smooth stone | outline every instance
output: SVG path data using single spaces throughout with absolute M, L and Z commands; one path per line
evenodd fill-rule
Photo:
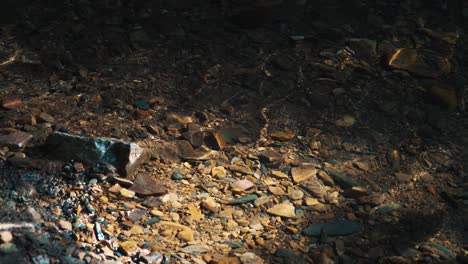
M 205 245 L 191 245 L 180 249 L 181 252 L 190 254 L 194 255 L 198 255 L 206 253 L 211 249 L 207 246 Z

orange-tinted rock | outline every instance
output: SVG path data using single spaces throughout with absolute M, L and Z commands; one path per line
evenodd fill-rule
M 16 96 L 8 96 L 3 98 L 2 99 L 1 104 L 2 102 L 2 107 L 6 109 L 14 109 L 18 107 L 23 104 L 22 99 Z
M 276 131 L 271 133 L 270 136 L 273 140 L 282 141 L 288 141 L 294 138 L 295 136 L 295 134 L 293 132 L 289 131 Z

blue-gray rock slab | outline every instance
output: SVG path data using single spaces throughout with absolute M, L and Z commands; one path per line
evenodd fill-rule
M 61 160 L 68 161 L 72 160 L 86 163 L 93 166 L 99 163 L 113 164 L 121 176 L 133 180 L 136 168 L 148 160 L 150 155 L 146 149 L 139 146 L 135 143 L 131 143 L 108 138 L 88 137 L 59 132 L 54 132 L 47 138 L 46 146 L 51 156 Z
M 353 234 L 361 231 L 361 226 L 359 223 L 344 219 L 333 219 L 319 224 L 315 224 L 310 226 L 303 230 L 303 234 L 309 236 L 320 236 L 321 233 L 325 231 L 328 236 L 344 236 Z

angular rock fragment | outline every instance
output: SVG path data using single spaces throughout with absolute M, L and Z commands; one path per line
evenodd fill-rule
M 238 141 L 238 138 L 244 135 L 246 135 L 245 129 L 243 129 L 239 127 L 234 127 L 232 128 L 226 128 L 222 129 L 217 132 L 213 133 L 210 133 L 207 137 L 207 145 L 212 148 L 217 150 L 221 150 L 225 148 L 226 146 L 234 144 Z
M 310 165 L 304 165 L 306 166 L 295 167 L 291 169 L 291 174 L 293 179 L 295 183 L 298 183 L 303 182 L 316 175 L 317 171 L 315 167 Z
M 211 159 L 213 155 L 210 151 L 196 151 L 188 141 L 183 140 L 179 140 L 175 142 L 176 151 L 180 158 L 186 160 L 206 160 Z
M 284 157 L 276 151 L 268 150 L 266 150 L 261 153 L 259 157 L 262 162 L 268 165 L 277 166 L 284 161 Z
M 52 156 L 65 161 L 72 160 L 81 161 L 89 164 L 93 166 L 98 163 L 111 164 L 117 168 L 117 172 L 122 176 L 133 180 L 134 176 L 132 175 L 138 166 L 145 162 L 149 159 L 149 154 L 146 149 L 140 147 L 135 143 L 129 143 L 110 139 L 86 137 L 68 134 L 68 133 L 55 132 L 48 137 L 46 144 Z
M 419 76 L 433 78 L 437 78 L 443 75 L 447 74 L 451 71 L 452 67 L 448 59 L 428 52 L 423 52 L 419 50 L 415 49 L 405 48 L 396 49 L 391 56 L 388 61 L 388 66 L 394 69 L 404 70 Z
M 253 187 L 254 185 L 255 184 L 246 179 L 242 179 L 244 180 L 240 180 L 233 183 L 231 185 L 233 189 L 233 191 L 237 191 L 240 192 L 245 191 Z
M 323 199 L 326 194 L 326 190 L 324 185 L 318 180 L 315 178 L 308 180 L 307 181 L 300 184 L 301 188 L 302 188 L 307 191 L 315 197 L 321 199 Z
M 33 137 L 31 134 L 26 133 L 19 131 L 17 131 L 7 135 L 0 136 L 0 145 L 3 145 L 13 149 L 19 149 L 24 147 Z
M 138 174 L 135 179 L 133 185 L 128 189 L 134 192 L 138 195 L 145 196 L 155 195 L 159 195 L 167 193 L 167 189 L 163 184 L 158 182 L 154 177 L 148 174 Z
M 188 132 L 185 132 L 180 135 L 186 140 L 195 148 L 197 148 L 203 145 L 204 144 L 205 136 L 205 132 L 201 131 L 192 131 Z
M 296 216 L 295 212 L 295 208 L 293 204 L 289 202 L 283 202 L 283 203 L 276 205 L 271 208 L 268 209 L 267 212 L 273 215 L 285 217 L 289 218 L 294 217 Z
M 245 165 L 241 164 L 234 164 L 230 166 L 230 169 L 235 172 L 237 172 L 248 175 L 252 175 L 253 173 L 253 172 L 250 168 Z

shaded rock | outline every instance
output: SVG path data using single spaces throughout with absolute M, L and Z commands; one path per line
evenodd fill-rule
M 151 156 L 156 159 L 160 159 L 163 162 L 167 164 L 174 163 L 180 163 L 180 156 L 179 158 L 177 143 L 175 142 L 164 142 L 160 144 L 159 144 L 151 149 Z
M 15 244 L 11 243 L 2 243 L 4 244 L 0 244 L 0 253 L 7 254 L 11 254 L 19 251 Z
M 185 132 L 181 134 L 182 138 L 183 138 L 189 142 L 194 148 L 197 148 L 203 145 L 205 140 L 205 132 L 201 131 L 192 131 L 188 132 Z
M 284 157 L 276 151 L 268 150 L 266 150 L 261 153 L 259 157 L 262 162 L 269 165 L 277 166 L 284 161 Z
M 270 134 L 270 136 L 273 140 L 282 141 L 288 141 L 294 138 L 295 136 L 295 134 L 293 132 L 289 131 L 275 131 Z
M 458 99 L 457 94 L 454 88 L 444 84 L 438 82 L 434 82 L 427 88 L 429 97 L 431 97 L 429 99 L 433 102 L 437 104 L 445 107 L 451 110 L 455 110 L 457 108 L 458 104 Z
M 376 58 L 377 53 L 376 52 L 377 47 L 377 43 L 375 40 L 356 38 L 352 38 L 347 41 L 351 49 L 355 52 L 357 57 L 364 59 L 368 61 L 370 61 Z
M 41 123 L 49 123 L 51 124 L 55 122 L 54 116 L 53 118 L 50 114 L 49 114 L 45 112 L 40 113 L 37 117 L 37 121 Z
M 133 173 L 137 167 L 149 159 L 149 153 L 144 149 L 138 146 L 137 144 L 102 138 L 95 138 L 78 136 L 59 132 L 55 132 L 47 138 L 47 146 L 52 156 L 65 161 L 74 160 L 85 162 L 93 166 L 98 163 L 111 164 L 115 166 L 119 174 L 132 180 Z
M 271 61 L 272 64 L 276 67 L 281 70 L 285 70 L 285 71 L 294 69 L 295 65 L 294 61 L 289 57 L 287 56 L 275 56 Z
M 307 191 L 315 197 L 321 199 L 325 196 L 326 192 L 325 186 L 319 181 L 318 180 L 314 178 L 315 179 L 311 179 L 305 182 L 300 185 L 301 187 L 302 188 Z
M 16 150 L 25 147 L 26 145 L 33 137 L 31 134 L 26 133 L 19 131 L 17 131 L 7 135 L 0 136 L 0 145 L 3 145 Z
M 432 53 L 425 53 L 419 50 L 415 49 L 402 48 L 400 49 L 396 49 L 390 57 L 388 61 L 388 66 L 394 69 L 404 70 L 419 76 L 432 78 L 436 78 L 451 72 L 452 66 L 447 58 L 441 57 L 436 55 Z
M 310 226 L 303 230 L 303 233 L 308 236 L 320 236 L 321 233 L 325 231 L 328 236 L 341 236 L 350 235 L 359 232 L 361 229 L 361 224 L 349 220 L 343 219 L 335 219 L 319 224 L 315 224 Z
M 324 170 L 331 175 L 335 182 L 343 188 L 345 189 L 350 188 L 356 186 L 363 186 L 363 184 L 356 181 L 350 176 L 343 173 L 330 168 L 325 168 Z
M 271 208 L 268 209 L 267 212 L 273 215 L 285 217 L 289 218 L 294 217 L 296 216 L 295 212 L 295 208 L 293 204 L 289 202 L 283 202 L 283 203 L 276 205 Z
M 18 168 L 29 169 L 34 168 L 36 164 L 35 165 L 34 161 L 29 158 L 25 157 L 19 157 L 13 156 L 7 160 L 9 164 L 10 164 L 14 167 Z
M 303 182 L 316 175 L 317 171 L 315 167 L 315 166 L 310 165 L 306 165 L 306 166 L 295 167 L 291 169 L 291 174 L 293 179 L 295 183 L 298 183 Z
M 386 198 L 384 194 L 378 193 L 373 193 L 375 194 L 370 194 L 370 195 L 359 198 L 360 203 L 369 204 L 373 206 L 377 206 L 385 202 Z
M 419 247 L 420 252 L 421 251 L 424 251 L 433 253 L 437 255 L 447 257 L 456 255 L 451 250 L 441 245 L 435 243 L 428 242 L 424 243 Z
M 133 185 L 128 189 L 134 192 L 138 195 L 146 196 L 155 195 L 159 195 L 167 193 L 167 188 L 155 179 L 152 175 L 148 174 L 138 174 L 135 179 Z
M 335 184 L 332 178 L 324 171 L 320 170 L 318 173 L 318 178 L 320 178 L 323 182 L 326 185 L 330 186 L 334 186 Z
M 246 135 L 246 130 L 240 127 L 235 127 L 233 128 L 226 128 L 222 129 L 217 132 L 213 133 L 210 133 L 207 137 L 206 142 L 207 140 L 207 145 L 214 149 L 219 150 L 223 150 L 226 146 L 235 144 L 238 140 L 239 137 Z
M 354 186 L 352 187 L 344 190 L 343 196 L 350 198 L 358 198 L 367 195 L 368 191 L 366 188 L 358 186 Z
M 335 124 L 338 126 L 343 127 L 349 127 L 353 126 L 356 121 L 357 120 L 353 117 L 349 115 L 344 115 L 343 117 L 337 120 L 336 120 Z

